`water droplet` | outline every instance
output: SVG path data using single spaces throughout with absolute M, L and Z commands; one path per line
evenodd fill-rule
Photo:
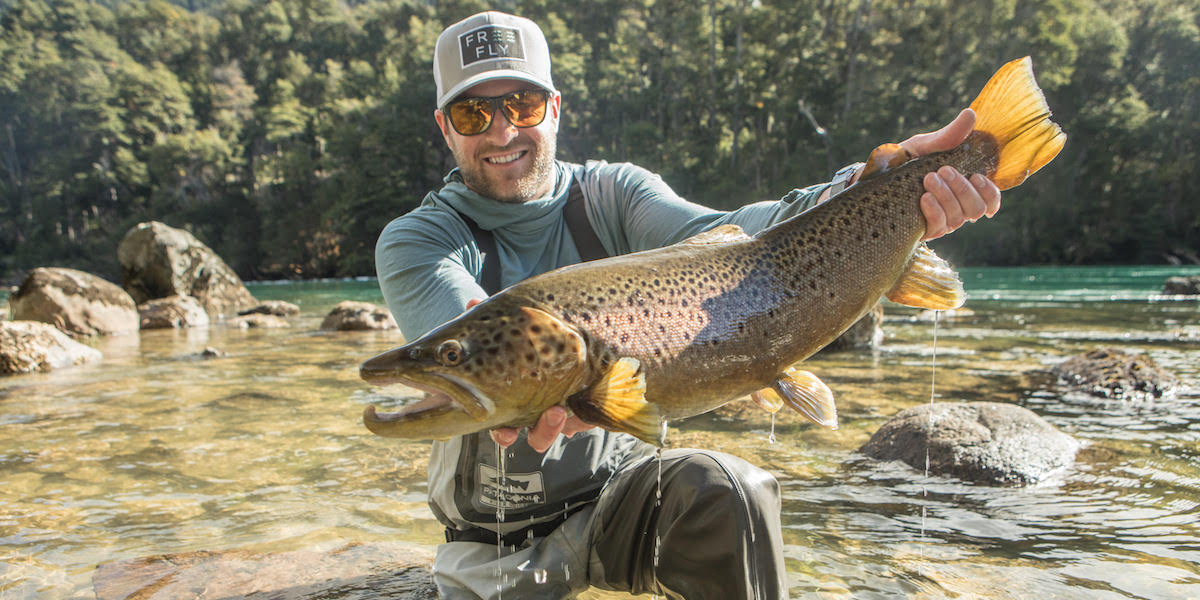
M 775 413 L 772 413 L 771 420 L 771 426 L 770 433 L 768 439 L 768 443 L 772 444 L 776 443 L 775 427 L 776 421 L 776 417 Z
M 534 571 L 534 579 L 537 584 L 545 584 L 548 579 L 548 574 L 546 570 L 542 569 L 538 569 Z

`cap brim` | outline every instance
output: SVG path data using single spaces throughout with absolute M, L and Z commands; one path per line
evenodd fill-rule
M 489 81 L 503 79 L 510 79 L 519 80 L 531 83 L 551 92 L 556 92 L 553 86 L 525 72 L 514 70 L 505 70 L 501 69 L 479 73 L 464 80 L 449 90 L 438 99 L 437 105 L 440 110 L 447 104 L 468 89 L 478 84 Z

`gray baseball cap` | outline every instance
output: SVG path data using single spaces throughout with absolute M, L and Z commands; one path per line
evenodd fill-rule
M 437 90 L 437 107 L 441 108 L 465 90 L 481 82 L 497 79 L 515 79 L 527 81 L 550 91 L 555 91 L 551 75 L 551 65 L 548 45 L 540 28 L 531 20 L 500 12 L 490 11 L 474 15 L 446 28 L 437 39 L 434 60 L 434 77 Z

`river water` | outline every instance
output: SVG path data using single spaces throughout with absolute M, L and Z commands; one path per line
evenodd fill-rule
M 1162 282 L 1172 274 L 1200 275 L 1200 267 L 964 269 L 972 316 L 938 320 L 935 384 L 933 378 L 934 324 L 916 311 L 890 305 L 880 350 L 821 354 L 805 363 L 834 389 L 843 427 L 828 432 L 781 413 L 770 443 L 771 418 L 757 409 L 733 407 L 670 425 L 669 445 L 701 445 L 743 456 L 773 472 L 784 489 L 783 520 L 791 593 L 794 598 L 1200 598 L 1200 299 L 1161 297 Z M 336 548 L 348 542 L 404 542 L 433 549 L 442 531 L 425 504 L 426 444 L 375 438 L 360 425 L 362 406 L 386 400 L 356 378 L 359 362 L 400 342 L 397 332 L 320 332 L 320 319 L 341 299 L 382 302 L 373 281 L 340 281 L 250 285 L 257 298 L 288 300 L 303 308 L 287 330 L 243 330 L 219 324 L 200 330 L 159 330 L 91 342 L 106 355 L 102 363 L 40 374 L 0 378 L 0 598 L 92 598 L 92 574 L 99 564 L 128 558 L 200 550 L 246 549 L 265 552 Z M 1009 489 L 972 485 L 865 458 L 856 451 L 890 415 L 931 399 L 948 402 L 981 400 L 1020 403 L 1086 444 L 1074 466 L 1038 486 Z M 1185 384 L 1172 398 L 1126 402 L 1050 392 L 1037 371 L 1098 346 L 1145 353 Z M 228 356 L 205 360 L 198 353 L 211 345 Z M 589 591 L 590 598 L 624 597 Z

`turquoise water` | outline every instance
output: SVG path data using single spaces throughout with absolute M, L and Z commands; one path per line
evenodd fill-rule
M 737 406 L 672 424 L 668 444 L 709 447 L 742 456 L 775 473 L 784 491 L 784 536 L 793 598 L 1200 598 L 1200 298 L 1162 298 L 1161 283 L 1172 274 L 1200 275 L 1200 267 L 1043 268 L 963 270 L 971 315 L 937 323 L 936 380 L 932 371 L 934 325 L 915 310 L 889 306 L 880 350 L 818 355 L 805 364 L 833 388 L 843 424 L 838 431 L 819 430 L 790 415 L 780 415 L 771 444 L 769 415 Z M 165 553 L 235 549 L 269 552 L 336 548 L 348 542 L 399 542 L 432 549 L 442 533 L 424 501 L 428 444 L 375 438 L 360 425 L 361 408 L 387 398 L 356 378 L 361 360 L 402 343 L 397 332 L 324 332 L 320 319 L 340 300 L 382 302 L 373 280 L 249 284 L 257 298 L 293 301 L 303 309 L 286 330 L 242 330 L 220 322 L 205 330 L 155 331 L 91 342 L 106 355 L 100 364 L 0 379 L 0 598 L 92 598 L 91 576 L 98 564 Z M 1024 405 L 1086 444 L 1074 466 L 1038 487 L 1015 489 L 972 485 L 866 459 L 856 451 L 895 412 L 931 400 L 987 400 Z M 1184 382 L 1175 396 L 1150 401 L 1118 403 L 1044 389 L 1038 372 L 1071 356 L 1103 345 L 1146 354 Z M 202 360 L 198 352 L 211 345 L 228 353 L 225 358 Z M 590 598 L 621 597 L 590 591 Z

